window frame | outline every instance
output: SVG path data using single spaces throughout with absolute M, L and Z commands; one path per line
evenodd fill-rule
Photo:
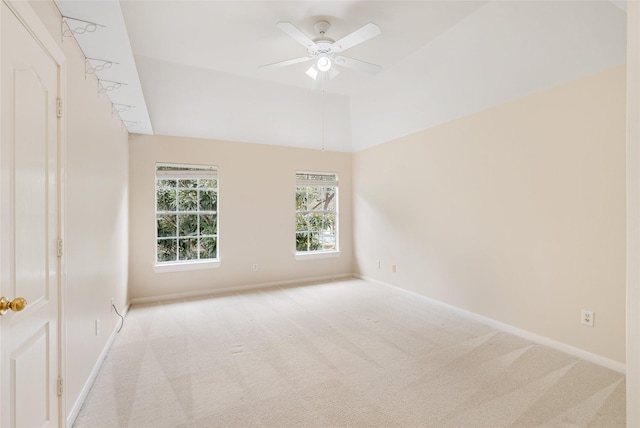
M 154 272 L 169 272 L 215 268 L 219 267 L 221 263 L 220 256 L 220 242 L 219 203 L 220 185 L 217 165 L 166 163 L 157 162 L 155 166 L 154 185 L 154 211 L 155 235 L 154 240 L 155 244 Z M 187 215 L 194 215 L 198 217 L 202 215 L 215 215 L 215 230 L 213 234 L 207 234 L 203 237 L 215 239 L 215 257 L 203 259 L 189 259 L 181 260 L 179 255 L 180 249 L 179 241 L 180 235 L 178 222 L 180 214 Z M 197 209 L 190 211 L 180 211 L 177 206 L 174 212 L 158 210 L 158 183 L 162 180 L 176 180 L 175 189 L 177 193 L 180 188 L 178 181 L 183 180 L 204 179 L 215 180 L 215 188 L 205 187 L 200 187 L 200 182 L 194 189 L 198 191 L 197 202 Z M 176 260 L 158 261 L 158 241 L 163 238 L 158 232 L 158 217 L 164 215 L 176 215 L 176 235 L 169 238 L 176 238 Z M 215 191 L 215 210 L 202 210 L 200 193 L 203 189 Z M 200 222 L 198 220 L 197 233 L 194 237 L 201 238 Z M 174 171 L 160 169 L 162 168 L 175 168 Z
M 323 258 L 339 257 L 340 253 L 339 236 L 340 238 L 339 225 L 339 175 L 337 172 L 315 171 L 301 171 L 299 170 L 295 172 L 295 189 L 296 201 L 298 196 L 299 188 L 304 187 L 333 188 L 334 198 L 334 211 L 328 211 L 333 213 L 335 218 L 334 225 L 335 249 L 324 249 L 304 251 L 299 251 L 295 242 L 294 245 L 294 256 L 296 260 L 303 260 Z M 302 174 L 327 176 L 333 177 L 333 180 L 300 180 L 297 176 Z M 313 211 L 305 210 L 299 210 L 296 202 L 295 213 L 294 236 L 296 238 L 299 232 L 298 227 L 298 215 L 301 213 L 307 214 Z M 326 211 L 321 212 L 326 213 Z

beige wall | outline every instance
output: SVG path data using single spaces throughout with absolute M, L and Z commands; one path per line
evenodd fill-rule
M 351 208 L 351 154 L 344 153 L 270 146 L 162 136 L 134 136 L 130 143 L 130 270 L 129 277 L 131 299 L 194 293 L 207 293 L 222 289 L 307 279 L 348 275 L 352 270 Z M 219 169 L 219 253 L 222 262 L 220 268 L 180 272 L 154 273 L 155 253 L 155 162 L 202 164 L 218 165 Z M 339 199 L 340 257 L 299 261 L 295 259 L 295 170 L 338 172 L 340 182 Z M 258 272 L 252 271 L 252 264 L 259 264 Z
M 110 309 L 111 297 L 122 312 L 127 304 L 128 223 L 128 133 L 122 126 L 118 116 L 111 113 L 111 103 L 105 95 L 98 96 L 95 76 L 85 78 L 84 57 L 74 40 L 67 38 L 61 43 L 59 12 L 52 2 L 34 1 L 32 5 L 56 40 L 62 47 L 67 61 L 66 90 L 63 119 L 66 125 L 66 153 L 64 158 L 65 206 L 64 226 L 66 281 L 63 285 L 66 335 L 65 382 L 65 416 L 74 418 L 90 385 L 91 377 L 102 353 L 118 325 L 118 318 Z M 95 333 L 95 320 L 101 321 L 99 335 Z
M 395 285 L 519 328 L 619 362 L 625 361 L 625 68 L 620 67 L 582 79 L 354 154 L 353 158 L 355 263 L 359 274 Z M 583 308 L 595 311 L 595 328 L 580 325 L 580 313 Z M 390 264 L 397 264 L 397 273 L 391 273 Z M 376 261 L 381 260 L 382 268 L 376 269 Z
M 67 275 L 65 309 L 67 332 L 67 411 L 77 404 L 74 399 L 84 387 L 89 375 L 119 320 L 110 308 L 111 297 L 122 314 L 127 305 L 128 223 L 128 133 L 123 128 L 118 117 L 111 117 L 111 104 L 104 95 L 97 97 L 95 79 L 84 80 L 84 60 L 74 53 L 73 43 L 66 43 L 65 50 L 68 60 L 67 136 L 66 189 L 66 257 Z M 94 330 L 95 320 L 100 320 L 101 330 L 97 337 Z

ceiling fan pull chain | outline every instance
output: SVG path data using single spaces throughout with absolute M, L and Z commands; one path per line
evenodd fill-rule
M 324 87 L 324 72 L 321 76 L 321 83 L 322 87 L 321 92 L 321 105 L 322 113 L 321 111 L 322 119 L 321 123 L 322 121 L 321 127 L 322 125 L 321 134 L 321 138 L 322 152 L 326 151 L 325 150 L 324 138 L 325 124 L 325 103 L 324 96 L 325 92 Z

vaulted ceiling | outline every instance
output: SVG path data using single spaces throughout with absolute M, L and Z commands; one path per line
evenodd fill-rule
M 57 0 L 57 4 L 87 57 L 118 63 L 99 71 L 100 61 L 91 61 L 98 77 L 106 82 L 127 83 L 107 93 L 115 104 L 133 107 L 121 113 L 130 132 L 194 137 L 254 143 L 344 151 L 356 151 L 494 106 L 625 62 L 626 18 L 624 1 L 327 1 L 205 1 Z M 376 76 L 343 68 L 337 77 L 325 84 L 325 91 L 312 90 L 312 81 L 305 73 L 309 62 L 276 69 L 262 69 L 258 66 L 306 55 L 305 48 L 275 26 L 280 21 L 289 21 L 312 39 L 318 36 L 313 24 L 321 19 L 332 23 L 325 36 L 337 40 L 372 21 L 381 28 L 382 34 L 344 52 L 348 56 L 383 66 Z M 75 19 L 101 24 L 95 31 L 81 31 L 87 24 Z

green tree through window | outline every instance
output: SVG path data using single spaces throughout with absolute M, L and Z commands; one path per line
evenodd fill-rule
M 338 183 L 337 174 L 331 173 L 305 173 L 297 172 L 296 177 L 296 252 L 338 251 L 337 205 L 338 191 Z
M 156 220 L 157 230 L 156 263 L 173 263 L 187 261 L 216 260 L 218 253 L 217 205 L 218 201 L 218 187 L 217 168 L 212 166 L 158 165 L 156 169 Z

